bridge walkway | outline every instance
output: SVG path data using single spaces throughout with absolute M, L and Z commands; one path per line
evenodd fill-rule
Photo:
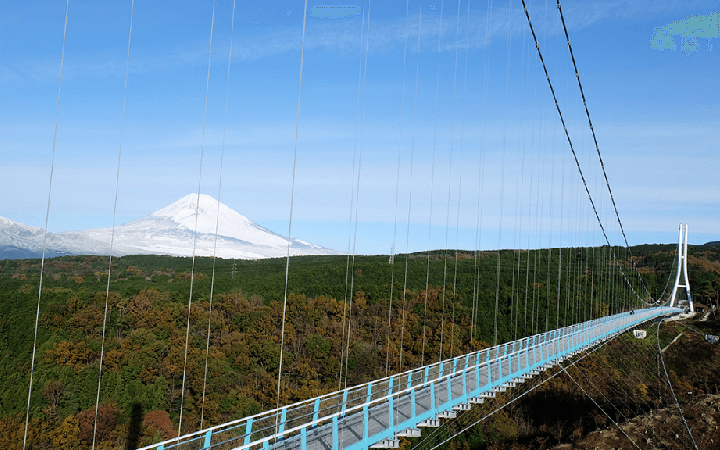
M 459 410 L 469 409 L 471 405 L 512 387 L 576 354 L 648 321 L 679 313 L 680 308 L 659 307 L 621 313 L 546 332 L 478 351 L 294 404 L 241 419 L 147 447 L 141 450 L 260 449 L 314 450 L 337 449 L 362 449 L 372 447 L 394 448 L 399 435 L 412 436 L 419 433 L 418 427 L 437 426 L 440 418 L 451 418 Z

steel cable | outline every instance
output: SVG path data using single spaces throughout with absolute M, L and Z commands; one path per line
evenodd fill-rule
M 281 335 L 280 354 L 278 372 L 276 409 L 279 408 L 281 389 L 281 379 L 283 359 L 284 336 L 287 308 L 287 303 L 289 272 L 292 220 L 294 204 L 294 195 L 297 161 L 297 149 L 300 109 L 301 103 L 302 81 L 304 57 L 304 50 L 307 14 L 307 0 L 305 0 L 304 5 L 301 51 L 299 77 L 298 100 L 295 131 L 293 161 L 290 207 L 288 230 L 288 240 L 286 261 L 285 274 L 285 285 L 283 301 L 283 310 L 281 326 Z M 276 416 L 276 434 L 278 424 Z
M 122 152 L 127 89 L 129 74 L 129 68 L 130 48 L 132 35 L 134 6 L 134 0 L 132 0 L 131 5 L 130 24 L 129 29 L 124 87 L 121 120 L 119 149 L 116 176 L 116 180 L 111 238 L 108 265 L 108 277 L 106 287 L 106 294 L 104 311 L 99 368 L 98 381 L 94 418 L 92 448 L 94 450 L 96 445 L 98 414 L 101 389 L 101 383 L 103 371 L 104 354 L 109 296 L 113 250 L 115 231 L 115 226 L 119 185 L 120 167 Z
M 185 387 L 186 381 L 189 339 L 190 333 L 191 310 L 193 294 L 194 281 L 195 277 L 194 274 L 196 255 L 197 231 L 199 212 L 200 197 L 204 151 L 205 136 L 209 90 L 210 71 L 211 67 L 212 43 L 214 27 L 215 9 L 215 0 L 213 2 L 208 60 L 208 66 L 206 84 L 206 93 L 204 110 L 200 162 L 199 167 L 198 190 L 195 211 L 195 220 L 193 236 L 193 246 L 189 296 L 184 355 L 183 374 L 181 393 L 180 412 L 178 426 L 178 439 L 181 434 L 181 430 L 184 408 Z
M 230 82 L 234 29 L 235 7 L 237 3 L 233 0 L 232 14 L 231 19 L 230 42 L 228 61 L 225 104 L 223 128 L 223 134 L 221 151 L 219 181 L 218 186 L 218 194 L 216 215 L 215 234 L 213 252 L 213 261 L 209 303 L 205 361 L 202 396 L 201 411 L 200 429 L 203 429 L 204 423 L 205 402 L 209 357 L 209 350 L 211 331 L 211 322 L 216 269 L 216 258 L 220 216 L 220 202 L 222 187 L 222 178 L 226 136 L 227 115 L 229 102 Z
M 557 0 L 557 8 L 559 12 L 563 28 L 566 38 L 575 73 L 589 125 L 590 130 L 592 134 L 598 157 L 610 198 L 612 203 L 619 227 L 625 242 L 625 244 L 631 259 L 633 268 L 637 273 L 644 289 L 648 296 L 651 296 L 646 285 L 637 267 L 634 259 L 621 221 L 619 215 L 617 207 L 609 182 L 602 157 L 599 148 L 598 142 L 590 116 L 585 95 L 582 87 L 576 62 L 561 7 L 561 1 Z
M 56 109 L 56 113 L 52 151 L 51 166 L 49 179 L 48 198 L 46 213 L 40 271 L 39 278 L 38 299 L 34 329 L 33 346 L 27 404 L 23 441 L 23 449 L 26 449 L 29 420 L 31 398 L 34 378 L 35 360 L 37 345 L 38 326 L 39 322 L 43 280 L 45 257 L 47 242 L 49 216 L 53 181 L 54 167 L 60 104 L 62 80 L 67 29 L 69 6 L 69 0 L 67 0 L 66 5 L 65 18 L 63 32 L 63 40 L 60 67 L 58 94 Z

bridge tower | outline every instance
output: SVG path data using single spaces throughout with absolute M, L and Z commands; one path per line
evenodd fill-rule
M 674 305 L 678 288 L 685 288 L 687 298 L 691 312 L 694 312 L 694 304 L 691 295 L 687 269 L 687 242 L 688 226 L 680 224 L 679 229 L 678 254 L 678 263 L 675 283 L 673 288 L 670 302 L 670 306 Z M 681 270 L 684 276 L 684 284 L 680 284 L 680 278 Z

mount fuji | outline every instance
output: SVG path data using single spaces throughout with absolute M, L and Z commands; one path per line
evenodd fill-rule
M 57 234 L 48 233 L 48 244 L 46 253 L 55 256 L 59 254 L 109 254 L 109 244 L 113 239 L 113 255 L 144 254 L 159 254 L 177 256 L 192 256 L 194 243 L 196 256 L 216 256 L 222 258 L 256 259 L 287 256 L 288 247 L 291 255 L 312 255 L 341 254 L 336 251 L 296 239 L 289 239 L 256 224 L 210 196 L 201 193 L 198 203 L 198 194 L 190 194 L 177 201 L 149 215 L 115 227 L 114 234 L 112 228 L 104 228 L 65 232 Z M 37 257 L 38 251 L 42 251 L 43 229 L 27 226 L 3 218 L 0 222 L 0 249 L 5 248 L 6 257 Z M 20 256 L 22 249 L 33 252 L 31 256 Z

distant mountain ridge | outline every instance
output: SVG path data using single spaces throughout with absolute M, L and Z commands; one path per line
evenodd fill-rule
M 177 256 L 192 256 L 194 243 L 196 256 L 216 256 L 222 258 L 255 259 L 286 256 L 289 248 L 291 255 L 311 255 L 340 254 L 336 251 L 296 239 L 288 239 L 255 223 L 208 195 L 200 194 L 198 203 L 198 194 L 190 194 L 177 201 L 149 215 L 115 227 L 114 234 L 112 228 L 104 228 L 65 232 L 56 234 L 48 233 L 46 252 L 46 257 L 68 254 L 109 254 L 111 239 L 113 243 L 113 254 L 117 256 L 132 254 L 159 254 Z M 32 227 L 0 217 L 0 259 L 40 257 L 43 249 L 44 229 Z
M 43 228 L 29 226 L 0 216 L 0 259 L 38 258 L 42 256 L 44 242 L 46 257 L 62 256 L 68 254 L 98 254 L 103 252 L 99 249 L 105 249 L 105 254 L 109 253 L 109 240 L 107 244 L 92 239 L 48 233 L 46 238 Z

